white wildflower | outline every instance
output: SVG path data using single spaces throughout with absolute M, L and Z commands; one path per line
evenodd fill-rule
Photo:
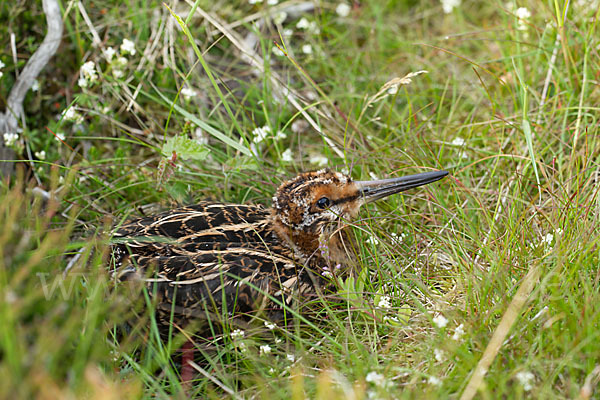
M 379 241 L 375 236 L 371 236 L 366 240 L 366 244 L 367 243 L 371 245 L 375 246 L 379 245 Z
M 319 167 L 323 167 L 327 165 L 328 163 L 328 159 L 325 157 L 321 155 L 315 155 L 310 158 L 310 163 L 318 166 Z
M 252 5 L 259 3 L 262 3 L 262 0 L 248 0 L 248 3 Z
M 522 386 L 525 391 L 529 391 L 532 390 L 533 386 L 533 381 L 534 383 L 535 378 L 534 374 L 529 371 L 522 371 L 518 373 L 517 372 L 516 377 L 517 379 Z
M 279 11 L 281 12 L 277 12 L 273 17 L 273 22 L 278 25 L 282 24 L 287 18 L 288 14 L 284 11 Z
M 303 53 L 308 55 L 313 53 L 313 50 L 311 45 L 310 44 L 306 44 L 302 46 L 302 51 Z
M 286 138 L 287 136 L 287 134 L 285 132 L 281 131 L 277 131 L 274 137 L 275 137 L 276 140 L 281 140 Z
M 549 233 L 542 237 L 540 244 L 547 245 L 545 246 L 550 246 L 552 243 L 554 239 L 554 235 L 551 233 Z
M 294 361 L 295 363 L 295 355 L 293 354 L 287 354 L 286 356 L 287 360 L 293 363 Z
M 131 55 L 135 55 L 136 51 L 134 42 L 128 39 L 123 39 L 123 41 L 120 47 L 121 51 L 124 53 L 128 53 Z
M 79 86 L 83 88 L 84 87 L 88 87 L 90 83 L 97 81 L 98 77 L 97 73 L 95 69 L 95 65 L 93 61 L 88 61 L 81 66 L 80 71 L 80 78 L 78 81 Z
M 240 342 L 236 347 L 243 353 L 245 353 L 247 351 L 247 347 L 245 343 L 244 342 Z
M 116 51 L 113 47 L 109 47 L 105 49 L 103 53 L 106 60 L 110 62 L 113 58 L 116 53 Z
M 302 17 L 295 26 L 299 29 L 307 29 L 310 25 L 309 21 L 304 17 Z
M 58 132 L 57 132 L 55 137 L 55 141 L 56 140 L 60 142 L 64 141 L 65 140 L 65 136 L 64 133 Z
M 394 316 L 387 316 L 387 315 L 383 317 L 383 321 L 386 322 L 390 321 L 396 323 L 400 322 L 399 321 L 398 317 Z
M 275 344 L 280 344 L 282 341 L 282 339 L 278 337 L 274 339 Z
M 379 178 L 375 173 L 371 172 L 369 172 L 369 177 L 370 175 L 371 179 L 375 180 L 379 180 Z
M 309 21 L 304 17 L 300 19 L 296 25 L 297 28 L 300 29 L 306 30 L 308 33 L 317 34 L 321 31 L 320 30 L 316 22 L 314 21 Z
M 83 116 L 76 111 L 74 107 L 69 107 L 69 108 L 63 111 L 62 113 L 62 117 L 64 120 L 71 121 L 77 123 L 82 123 L 83 121 Z
M 524 31 L 528 29 L 527 23 L 530 17 L 531 17 L 531 13 L 528 9 L 524 7 L 520 7 L 515 11 L 515 15 L 518 19 L 518 24 L 517 29 L 521 31 Z
M 442 381 L 438 378 L 434 376 L 430 376 L 428 379 L 428 383 L 434 386 L 440 386 L 442 383 Z
M 399 244 L 403 242 L 407 235 L 404 233 L 402 233 L 399 235 L 394 232 L 393 232 L 390 234 L 392 238 L 392 242 L 395 244 Z
M 287 28 L 282 31 L 282 35 L 285 37 L 289 37 L 293 35 L 293 30 L 289 28 Z
M 278 0 L 267 0 L 267 4 L 270 5 L 276 5 L 278 4 Z
M 433 318 L 433 322 L 439 329 L 443 328 L 448 324 L 448 320 L 441 314 L 439 314 Z
M 123 77 L 124 75 L 124 71 L 120 69 L 113 69 L 112 72 L 114 78 L 119 79 Z
M 555 231 L 555 233 L 557 236 L 561 236 L 563 233 L 563 229 L 559 228 L 558 227 Z
M 444 351 L 436 348 L 435 350 L 434 348 L 434 356 L 436 360 L 436 361 L 440 362 L 444 361 L 445 357 L 444 355 Z
M 280 57 L 285 56 L 285 53 L 277 46 L 273 46 L 272 49 L 272 53 L 277 56 Z
M 265 328 L 266 327 L 268 328 L 266 329 L 273 330 L 277 325 L 275 323 L 267 321 L 264 321 Z
M 452 339 L 456 341 L 459 341 L 465 333 L 464 328 L 464 324 L 459 324 L 455 329 Z
M 6 147 L 10 147 L 11 146 L 18 140 L 19 136 L 17 133 L 4 133 L 3 135 L 4 143 Z
M 253 142 L 255 143 L 259 143 L 266 139 L 271 132 L 271 128 L 268 126 L 262 126 L 264 127 L 259 127 L 255 128 L 252 132 L 253 138 Z
M 281 158 L 283 162 L 292 162 L 293 160 L 293 154 L 290 148 L 288 148 L 282 153 Z
M 3 73 L 1 70 L 0 73 L 0 79 L 3 75 Z
M 259 353 L 262 355 L 266 355 L 271 353 L 271 347 L 268 345 L 261 345 L 259 349 Z
M 387 309 L 391 308 L 390 296 L 382 296 L 379 301 L 378 303 L 378 307 Z
M 32 85 L 31 88 L 32 91 L 35 92 L 39 91 L 40 85 L 39 86 L 39 82 L 36 78 L 36 80 L 34 80 Z
M 465 141 L 464 139 L 460 137 L 455 137 L 451 143 L 454 146 L 460 147 L 465 145 Z
M 0 69 L 1 69 L 5 67 L 5 63 L 3 63 L 0 59 Z
M 45 160 L 46 156 L 46 152 L 43 150 L 42 150 L 34 153 L 35 157 L 40 160 Z
M 118 57 L 117 57 L 113 63 L 114 68 L 121 69 L 119 68 L 123 68 L 127 65 L 128 61 L 126 57 L 120 56 Z
M 376 386 L 380 386 L 384 385 L 385 381 L 385 379 L 384 375 L 378 373 L 373 371 L 374 372 L 370 372 L 366 375 L 365 380 L 366 382 L 375 384 Z
M 231 332 L 230 336 L 232 340 L 236 340 L 244 338 L 245 334 L 245 333 L 243 330 L 237 329 L 232 332 Z
M 351 9 L 350 5 L 349 5 L 345 3 L 339 3 L 336 8 L 336 13 L 341 17 L 347 17 L 350 13 Z
M 181 95 L 186 99 L 188 99 L 196 96 L 197 94 L 196 90 L 192 89 L 194 88 L 185 87 L 181 89 Z
M 440 0 L 442 4 L 443 11 L 447 14 L 451 13 L 453 9 L 461 5 L 461 0 Z

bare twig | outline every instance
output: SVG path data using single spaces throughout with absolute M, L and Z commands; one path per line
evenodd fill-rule
M 41 45 L 29 60 L 13 86 L 7 100 L 7 107 L 5 112 L 0 115 L 0 134 L 7 133 L 16 133 L 22 129 L 25 125 L 23 102 L 26 94 L 42 70 L 48 63 L 50 59 L 56 52 L 60 43 L 63 30 L 63 23 L 59 5 L 57 0 L 43 0 L 43 9 L 45 14 L 48 27 L 47 33 Z M 14 168 L 12 162 L 1 161 L 14 159 L 15 155 L 13 150 L 4 146 L 3 140 L 0 140 L 0 174 L 5 176 L 11 174 Z

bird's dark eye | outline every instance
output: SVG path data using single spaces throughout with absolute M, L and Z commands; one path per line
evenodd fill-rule
M 317 207 L 321 209 L 325 209 L 329 207 L 330 206 L 330 202 L 329 198 L 325 197 L 321 197 L 316 203 Z

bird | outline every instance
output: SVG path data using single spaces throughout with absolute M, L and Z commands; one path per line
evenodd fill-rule
M 449 173 L 442 170 L 380 180 L 358 181 L 345 174 L 327 168 L 316 171 L 302 173 L 280 185 L 273 196 L 271 207 L 255 204 L 229 204 L 206 201 L 129 221 L 117 228 L 113 235 L 111 268 L 117 280 L 142 282 L 155 304 L 156 323 L 161 333 L 172 332 L 172 324 L 182 327 L 198 321 L 245 320 L 259 314 L 273 321 L 285 319 L 288 311 L 309 300 L 331 285 L 332 279 L 350 274 L 356 267 L 353 235 L 348 227 L 363 205 L 409 189 L 432 183 L 445 177 Z

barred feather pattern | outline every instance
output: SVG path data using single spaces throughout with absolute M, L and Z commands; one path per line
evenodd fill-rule
M 116 243 L 113 248 L 114 268 L 115 275 L 121 280 L 140 280 L 145 282 L 151 295 L 157 303 L 157 319 L 163 327 L 171 320 L 184 325 L 192 319 L 205 319 L 208 311 L 218 315 L 240 315 L 264 309 L 273 320 L 281 317 L 281 307 L 269 300 L 269 295 L 287 305 L 307 294 L 315 292 L 315 286 L 326 284 L 323 277 L 310 269 L 320 269 L 319 265 L 325 262 L 318 254 L 304 255 L 291 243 L 284 240 L 276 233 L 274 217 L 271 210 L 260 205 L 238 205 L 203 202 L 192 206 L 183 207 L 150 217 L 142 218 L 123 225 L 115 232 L 113 238 Z

